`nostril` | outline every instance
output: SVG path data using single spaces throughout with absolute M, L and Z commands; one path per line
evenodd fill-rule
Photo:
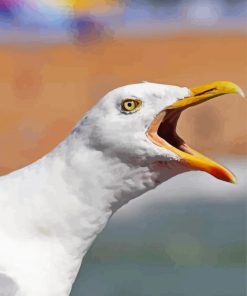
M 204 91 L 200 93 L 195 94 L 194 96 L 197 97 L 195 96 L 200 96 L 207 93 L 218 89 L 214 87 L 214 88 L 209 89 Z

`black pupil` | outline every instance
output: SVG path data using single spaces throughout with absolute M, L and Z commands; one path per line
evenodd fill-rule
M 132 107 L 132 103 L 130 102 L 129 101 L 127 105 L 129 106 L 127 107 Z

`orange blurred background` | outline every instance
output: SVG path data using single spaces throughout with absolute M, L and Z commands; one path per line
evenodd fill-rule
M 23 45 L 9 44 L 0 46 L 0 91 L 1 97 L 0 122 L 0 173 L 3 174 L 30 163 L 48 152 L 65 138 L 82 115 L 88 110 L 108 91 L 119 86 L 145 80 L 155 82 L 185 86 L 194 86 L 217 80 L 230 80 L 238 84 L 246 93 L 246 51 L 246 34 L 240 31 L 236 33 L 231 31 L 217 32 L 210 31 L 204 32 L 193 30 L 152 36 L 151 34 L 134 37 L 122 34 L 104 37 L 96 42 L 87 42 L 80 44 L 74 42 L 51 44 L 35 44 Z M 206 153 L 213 154 L 246 154 L 246 101 L 240 97 L 228 95 L 189 110 L 184 113 L 179 124 L 180 133 L 192 146 Z

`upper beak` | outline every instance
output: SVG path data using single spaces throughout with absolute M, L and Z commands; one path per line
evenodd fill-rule
M 167 108 L 168 109 L 187 108 L 201 103 L 216 97 L 219 96 L 226 94 L 238 94 L 243 97 L 244 97 L 244 93 L 241 88 L 237 85 L 231 82 L 227 81 L 218 81 L 195 87 L 190 88 L 191 95 L 183 99 L 177 101 L 172 105 Z

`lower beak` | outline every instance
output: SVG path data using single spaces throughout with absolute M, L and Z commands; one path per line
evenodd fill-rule
M 190 88 L 191 95 L 183 99 L 177 101 L 172 105 L 165 109 L 169 110 L 174 109 L 183 110 L 187 108 L 201 103 L 211 99 L 218 96 L 226 94 L 238 94 L 244 97 L 243 91 L 235 84 L 231 82 L 223 81 L 219 81 L 196 87 Z M 184 143 L 181 150 L 169 145 L 165 148 L 171 150 L 180 156 L 181 160 L 189 167 L 194 170 L 199 170 L 204 171 L 212 175 L 221 180 L 232 183 L 236 183 L 236 179 L 234 175 L 227 169 L 221 165 L 203 155 L 191 148 L 186 144 Z

